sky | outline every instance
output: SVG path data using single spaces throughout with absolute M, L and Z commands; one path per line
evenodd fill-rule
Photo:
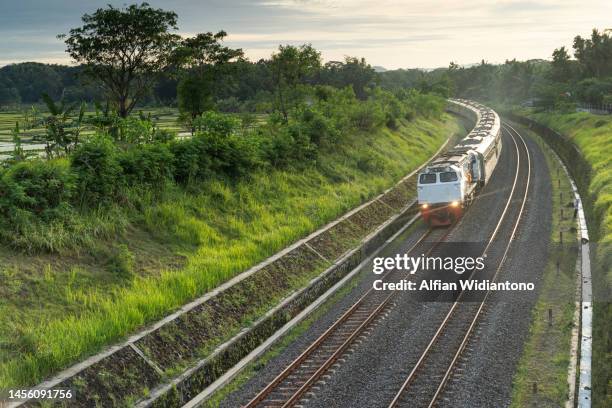
M 538 58 L 549 59 L 554 49 L 563 46 L 570 48 L 575 35 L 589 36 L 592 29 L 612 29 L 612 0 L 585 0 L 581 1 L 551 0 L 462 0 L 233 0 L 148 0 L 152 6 L 176 11 L 179 17 L 179 34 L 186 36 L 201 32 L 224 30 L 228 33 L 226 45 L 243 49 L 251 61 L 269 57 L 279 44 L 295 44 L 309 43 L 322 52 L 323 60 L 340 60 L 347 56 L 365 57 L 370 64 L 388 69 L 407 68 L 433 68 L 447 66 L 452 61 L 464 65 L 485 60 L 495 64 L 514 58 L 521 60 Z M 55 36 L 81 24 L 82 15 L 110 3 L 120 7 L 131 0 L 0 0 L 0 65 L 28 61 L 70 64 L 63 42 Z

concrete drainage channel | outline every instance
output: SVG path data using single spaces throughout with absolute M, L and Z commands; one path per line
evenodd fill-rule
M 181 406 L 204 391 L 204 396 L 231 379 L 244 363 L 260 355 L 288 330 L 308 315 L 352 276 L 351 272 L 375 253 L 394 235 L 402 231 L 418 218 L 414 197 L 416 174 L 421 166 L 401 180 L 392 188 L 252 268 L 236 276 L 217 288 L 128 339 L 65 370 L 53 378 L 38 385 L 38 389 L 67 388 L 75 390 L 75 400 L 63 402 L 64 406 L 86 407 L 95 405 L 110 406 L 127 404 L 142 407 L 166 407 Z M 219 334 L 228 312 L 240 308 L 257 310 L 257 304 L 248 298 L 253 288 L 277 285 L 287 293 L 284 299 L 253 323 L 201 358 L 197 352 L 215 332 Z M 316 274 L 305 287 L 291 293 L 289 283 L 294 275 L 312 276 Z M 43 406 L 40 402 L 32 400 L 9 406 Z M 244 299 L 240 305 L 226 300 L 232 294 Z M 438 155 L 449 144 L 448 140 L 431 158 Z
M 570 365 L 568 380 L 570 384 L 570 394 L 567 407 L 576 406 L 583 408 L 591 408 L 591 369 L 592 347 L 592 284 L 588 230 L 582 202 L 577 186 L 564 163 L 558 155 L 553 153 L 570 181 L 575 200 L 578 204 L 577 215 L 579 226 L 577 233 L 580 243 L 580 249 L 577 268 L 580 279 L 580 300 L 577 312 L 579 322 L 580 340 L 579 350 L 581 355 L 577 356 L 579 348 L 572 348 L 571 364 L 578 364 L 579 374 L 577 383 L 579 391 L 575 392 L 576 366 Z
M 577 215 L 579 226 L 577 233 L 580 243 L 580 250 L 576 268 L 579 279 L 579 296 L 580 300 L 577 304 L 576 316 L 575 321 L 578 325 L 580 334 L 576 333 L 576 337 L 580 337 L 579 347 L 573 346 L 576 341 L 573 335 L 569 370 L 568 375 L 568 380 L 570 387 L 569 397 L 566 406 L 567 408 L 576 406 L 582 408 L 591 408 L 591 369 L 592 347 L 592 285 L 588 230 L 581 197 L 575 182 L 567 168 L 555 151 L 551 149 L 555 157 L 559 162 L 570 182 L 575 202 L 578 202 Z M 579 368 L 579 375 L 576 382 L 576 368 Z M 578 388 L 576 393 L 576 384 Z

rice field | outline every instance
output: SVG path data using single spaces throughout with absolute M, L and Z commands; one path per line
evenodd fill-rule
M 34 154 L 43 152 L 45 145 L 40 141 L 45 132 L 45 128 L 40 123 L 47 114 L 47 112 L 38 110 L 33 116 L 31 107 L 16 111 L 0 111 L 0 161 L 7 159 L 14 148 L 13 139 L 13 131 L 18 122 L 22 141 L 22 148 Z M 190 132 L 183 124 L 179 122 L 179 113 L 176 108 L 166 107 L 161 108 L 151 108 L 135 109 L 131 115 L 136 116 L 142 114 L 149 116 L 159 129 L 166 130 L 175 133 L 181 137 L 189 136 Z M 263 114 L 257 114 L 253 116 L 253 122 L 251 126 L 256 126 L 264 121 L 267 115 Z M 94 129 L 85 125 L 81 134 L 86 136 L 93 134 Z M 95 115 L 93 111 L 86 112 L 86 117 Z
M 40 123 L 47 114 L 44 110 L 37 108 L 34 114 L 31 107 L 24 108 L 19 111 L 0 111 L 0 160 L 3 154 L 13 150 L 12 133 L 17 123 L 19 124 L 20 132 L 25 150 L 36 151 L 41 150 L 45 147 L 36 141 L 45 134 L 45 130 Z M 150 116 L 159 128 L 179 133 L 188 131 L 178 121 L 179 114 L 177 109 L 173 108 L 145 108 L 134 110 L 132 115 L 136 116 L 142 113 Z M 85 126 L 82 134 L 86 135 L 93 133 L 93 128 Z M 93 116 L 95 112 L 89 111 L 85 116 Z

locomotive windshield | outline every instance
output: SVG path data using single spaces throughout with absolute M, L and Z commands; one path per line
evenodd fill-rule
M 440 182 L 448 182 L 457 181 L 458 179 L 458 177 L 456 173 L 454 172 L 443 172 L 441 173 L 440 174 Z
M 431 184 L 436 183 L 436 174 L 434 173 L 425 173 L 420 175 L 419 182 L 421 184 Z

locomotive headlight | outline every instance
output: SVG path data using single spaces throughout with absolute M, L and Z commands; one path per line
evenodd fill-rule
M 424 205 L 423 203 L 421 207 L 424 209 L 426 209 L 430 206 L 426 203 L 424 203 Z
M 450 205 L 452 206 L 450 207 L 455 207 L 455 208 L 459 206 L 459 202 L 457 201 L 452 201 Z

